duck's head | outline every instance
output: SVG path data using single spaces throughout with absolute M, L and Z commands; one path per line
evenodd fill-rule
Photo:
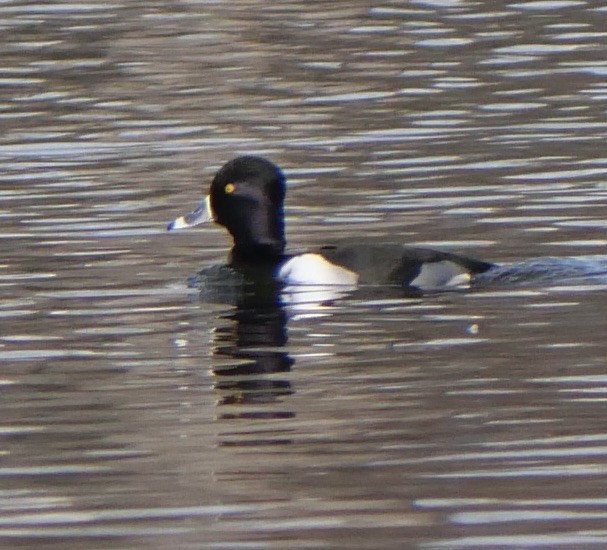
M 283 208 L 285 192 L 285 178 L 281 170 L 271 162 L 263 158 L 255 156 L 242 156 L 229 161 L 218 171 L 212 181 L 209 195 L 202 201 L 196 210 L 169 223 L 167 229 L 172 230 L 190 227 L 212 220 L 226 228 L 232 236 L 234 241 L 233 253 L 239 256 L 274 255 L 281 255 L 285 246 Z

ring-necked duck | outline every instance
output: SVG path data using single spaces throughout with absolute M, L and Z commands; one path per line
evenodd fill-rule
M 285 253 L 283 202 L 285 195 L 285 178 L 281 169 L 266 159 L 255 156 L 242 156 L 229 161 L 216 174 L 211 184 L 210 193 L 193 212 L 169 223 L 168 230 L 191 227 L 211 220 L 225 227 L 233 237 L 234 245 L 231 252 L 230 267 L 270 270 L 275 280 L 286 285 L 339 285 L 350 288 L 360 285 L 394 285 L 423 290 L 454 288 L 467 285 L 473 277 L 489 270 L 495 264 L 435 250 L 397 245 L 367 245 L 348 243 L 323 247 L 316 251 L 297 254 Z

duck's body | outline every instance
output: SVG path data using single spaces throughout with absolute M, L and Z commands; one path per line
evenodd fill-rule
M 168 230 L 188 227 L 212 220 L 227 228 L 234 240 L 229 264 L 244 272 L 267 273 L 275 280 L 284 285 L 330 285 L 354 288 L 359 285 L 393 285 L 422 290 L 460 287 L 469 284 L 474 277 L 491 269 L 494 264 L 450 253 L 423 248 L 408 247 L 397 244 L 379 245 L 367 245 L 351 242 L 323 247 L 317 250 L 298 254 L 285 253 L 283 205 L 285 193 L 285 178 L 281 170 L 268 160 L 253 156 L 243 156 L 230 161 L 219 170 L 212 182 L 210 194 L 195 211 L 170 223 Z
M 278 278 L 292 284 L 314 284 L 315 277 L 327 284 L 344 284 L 371 285 L 395 285 L 418 288 L 423 290 L 458 287 L 469 284 L 473 277 L 490 269 L 492 264 L 449 253 L 429 249 L 403 246 L 395 244 L 369 245 L 345 242 L 323 247 L 317 251 L 294 256 L 282 265 L 278 272 Z

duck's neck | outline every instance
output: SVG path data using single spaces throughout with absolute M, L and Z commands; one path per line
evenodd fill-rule
M 253 264 L 262 265 L 274 265 L 280 262 L 284 257 L 284 243 L 278 242 L 271 244 L 261 244 L 249 245 L 240 247 L 237 245 L 232 248 L 230 255 L 230 264 L 235 265 L 249 265 Z

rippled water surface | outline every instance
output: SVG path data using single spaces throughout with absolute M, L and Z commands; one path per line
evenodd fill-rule
M 164 223 L 197 203 L 217 167 L 239 153 L 265 154 L 284 167 L 289 179 L 286 213 L 290 244 L 297 249 L 354 236 L 432 246 L 506 264 L 540 256 L 573 256 L 573 264 L 606 265 L 607 15 L 603 2 L 576 0 L 493 2 L 437 0 L 403 2 L 117 1 L 82 3 L 15 1 L 0 6 L 0 391 L 0 546 L 10 548 L 422 548 L 607 548 L 607 278 L 565 279 L 482 286 L 474 290 L 413 297 L 374 290 L 319 303 L 282 307 L 256 299 L 222 300 L 198 296 L 185 282 L 201 267 L 221 262 L 230 243 L 217 227 L 167 235 Z

